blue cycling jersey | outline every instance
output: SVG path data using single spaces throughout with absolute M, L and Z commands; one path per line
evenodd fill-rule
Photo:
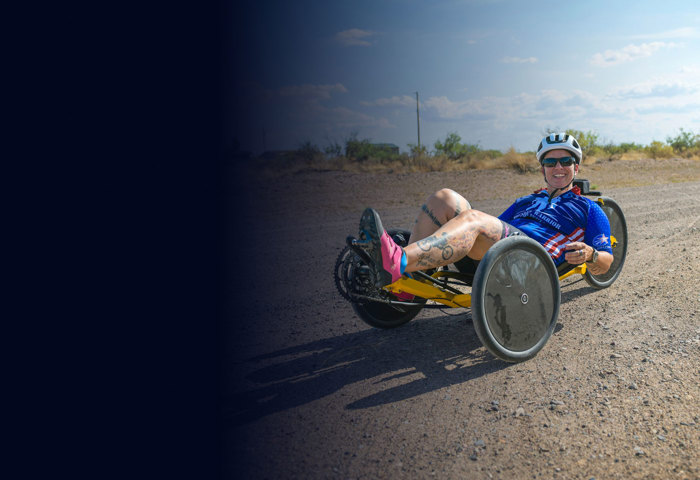
M 505 211 L 498 218 L 522 231 L 527 235 L 542 244 L 553 259 L 556 267 L 565 262 L 565 247 L 569 242 L 581 241 L 600 251 L 612 253 L 609 222 L 605 214 L 597 203 L 570 190 L 550 201 L 548 193 L 544 190 L 518 199 Z

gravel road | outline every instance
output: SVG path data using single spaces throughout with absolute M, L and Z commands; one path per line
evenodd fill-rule
M 626 215 L 630 237 L 628 256 L 620 279 L 608 289 L 596 291 L 578 277 L 562 283 L 562 304 L 555 333 L 536 358 L 516 365 L 496 360 L 479 343 L 467 309 L 427 309 L 408 324 L 393 330 L 376 330 L 363 323 L 335 290 L 331 269 L 348 233 L 355 235 L 362 208 L 372 206 L 379 211 L 386 227 L 410 227 L 425 196 L 446 186 L 464 193 L 475 208 L 497 215 L 515 199 L 541 186 L 541 176 L 501 170 L 449 173 L 368 175 L 337 172 L 306 172 L 274 178 L 254 176 L 240 167 L 231 170 L 227 218 L 229 251 L 226 317 L 222 325 L 222 453 L 226 478 L 373 479 L 379 478 L 502 479 L 547 478 L 565 479 L 700 478 L 700 292 L 700 162 L 681 160 L 604 162 L 583 168 L 582 174 L 619 203 Z M 245 179 L 245 187 L 233 188 L 237 180 Z

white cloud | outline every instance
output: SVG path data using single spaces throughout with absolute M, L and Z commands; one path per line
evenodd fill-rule
M 514 63 L 518 64 L 527 63 L 535 63 L 539 60 L 535 57 L 526 57 L 528 58 L 514 57 L 506 56 L 501 59 L 502 64 L 503 63 Z
M 498 97 L 483 97 L 459 101 L 443 96 L 430 97 L 424 103 L 427 124 L 441 125 L 440 131 L 454 130 L 459 132 L 465 142 L 472 143 L 489 138 L 488 148 L 508 148 L 511 142 L 521 151 L 531 149 L 546 128 L 574 129 L 599 132 L 602 141 L 615 143 L 631 141 L 647 144 L 654 138 L 659 139 L 671 133 L 664 130 L 669 126 L 697 129 L 700 106 L 700 83 L 692 76 L 681 77 L 669 75 L 663 78 L 652 79 L 647 82 L 629 86 L 601 95 L 582 90 L 542 90 L 537 92 Z
M 374 36 L 376 32 L 367 31 L 354 28 L 339 32 L 334 36 L 335 40 L 345 46 L 371 46 L 371 42 L 366 39 L 373 36 Z
M 700 31 L 693 27 L 684 27 L 675 29 L 656 33 L 635 35 L 628 38 L 637 39 L 644 39 L 648 38 L 661 39 L 686 38 L 696 38 L 700 37 Z
M 416 105 L 416 98 L 408 95 L 404 95 L 402 96 L 395 96 L 388 98 L 380 98 L 373 101 L 361 101 L 360 103 L 364 106 L 389 106 L 410 107 Z
M 440 119 L 465 119 L 469 118 L 498 119 L 505 122 L 508 117 L 513 118 L 549 118 L 567 115 L 578 115 L 589 109 L 603 110 L 605 107 L 596 100 L 594 96 L 587 92 L 575 90 L 567 93 L 556 90 L 544 90 L 536 94 L 523 93 L 509 97 L 485 97 L 463 101 L 453 101 L 444 96 L 428 98 L 424 103 L 426 110 L 435 115 Z
M 426 100 L 423 103 L 426 108 L 432 110 L 439 118 L 446 119 L 452 119 L 459 118 L 475 109 L 472 108 L 473 101 L 455 102 L 450 100 L 445 96 L 441 96 L 439 97 L 430 97 Z
M 700 86 L 688 84 L 683 82 L 666 82 L 662 81 L 658 82 L 653 81 L 649 81 L 622 88 L 615 92 L 615 96 L 619 98 L 629 98 L 664 97 L 668 98 L 689 95 L 699 91 Z
M 591 59 L 590 64 L 597 66 L 611 66 L 631 61 L 650 56 L 657 51 L 663 48 L 673 48 L 681 45 L 671 42 L 649 42 L 651 43 L 633 44 L 628 45 L 621 49 L 617 50 L 607 50 L 601 53 L 596 53 Z
M 684 65 L 679 71 L 683 74 L 696 74 L 700 73 L 700 65 Z

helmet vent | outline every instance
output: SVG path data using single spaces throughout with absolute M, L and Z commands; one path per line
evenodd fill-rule
M 581 161 L 582 155 L 582 150 L 579 143 L 575 138 L 575 137 L 565 132 L 561 132 L 559 133 L 552 133 L 544 137 L 541 141 L 537 149 L 537 158 L 540 162 L 545 154 L 549 151 L 556 149 L 562 149 L 570 151 L 576 159 L 577 163 Z

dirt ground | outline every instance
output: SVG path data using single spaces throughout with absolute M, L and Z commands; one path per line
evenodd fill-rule
M 496 359 L 479 343 L 467 309 L 429 309 L 401 328 L 380 331 L 364 324 L 334 288 L 332 268 L 347 235 L 355 235 L 361 211 L 368 205 L 378 210 L 386 227 L 410 227 L 425 196 L 444 186 L 462 192 L 475 208 L 497 215 L 515 199 L 542 186 L 541 175 L 502 170 L 478 171 L 464 173 L 362 174 L 316 171 L 265 179 L 240 166 L 229 168 L 227 221 L 229 250 L 226 317 L 222 325 L 222 459 L 225 478 L 268 479 L 492 479 L 700 479 L 700 292 L 700 162 L 675 159 L 602 162 L 582 167 L 581 175 L 619 203 L 627 218 L 630 242 L 623 273 L 612 287 L 598 292 L 576 277 L 564 281 L 557 330 L 536 358 L 514 365 Z

